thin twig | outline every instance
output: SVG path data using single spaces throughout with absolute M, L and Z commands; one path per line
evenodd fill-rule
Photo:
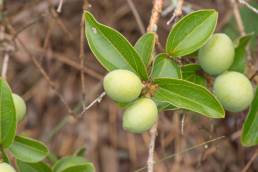
M 182 15 L 182 11 L 184 0 L 178 0 L 176 6 L 176 10 L 175 8 L 174 12 L 171 17 L 167 22 L 166 24 L 169 25 L 178 17 Z
M 148 28 L 147 27 L 147 32 L 156 32 L 157 28 L 157 23 L 159 19 L 161 11 L 162 11 L 163 1 L 164 0 L 153 0 L 153 7 L 151 16 Z
M 181 155 L 188 152 L 192 151 L 196 149 L 204 146 L 213 142 L 215 142 L 225 138 L 225 136 L 221 136 L 216 138 L 215 138 L 204 142 L 200 144 L 198 144 L 183 150 L 183 151 L 175 153 L 165 157 L 158 161 L 155 161 L 154 164 L 157 164 L 162 162 L 173 158 L 179 155 Z M 144 170 L 148 168 L 146 167 L 147 166 L 143 167 L 133 172 L 139 172 Z
M 57 10 L 58 13 L 61 13 L 62 12 L 62 8 L 64 0 L 60 0 L 59 3 Z
M 254 160 L 257 158 L 258 154 L 258 149 L 257 149 L 249 161 L 246 165 L 241 171 L 242 172 L 247 172 L 247 171 L 250 167 Z
M 249 9 L 255 13 L 258 14 L 258 10 L 254 7 L 249 4 L 249 3 L 244 0 L 238 0 L 239 3 L 244 5 Z
M 78 118 L 80 118 L 84 115 L 87 110 L 88 110 L 97 103 L 100 103 L 101 102 L 103 98 L 106 94 L 105 92 L 102 92 L 96 99 L 91 102 L 88 106 L 84 108 L 82 112 L 78 115 Z
M 147 32 L 156 32 L 157 30 L 157 23 L 159 19 L 160 15 L 160 14 L 162 11 L 163 4 L 163 0 L 153 0 L 153 5 L 152 12 L 149 23 L 147 30 Z M 151 138 L 149 146 L 149 151 L 147 163 L 148 168 L 148 172 L 153 172 L 154 160 L 154 156 L 155 142 L 157 134 L 157 130 L 158 122 L 156 122 L 154 126 L 152 128 L 150 132 L 151 136 Z M 157 38 L 156 37 L 156 42 L 158 42 Z
M 153 172 L 154 162 L 154 156 L 155 142 L 157 134 L 157 127 L 158 123 L 157 121 L 151 129 L 150 133 L 151 135 L 149 147 L 149 154 L 147 163 L 148 167 L 148 172 Z
M 7 72 L 8 68 L 9 54 L 8 52 L 5 52 L 4 57 L 2 68 L 2 70 L 1 74 L 2 78 L 6 79 Z
M 80 65 L 81 68 L 80 73 L 81 82 L 82 96 L 82 102 L 85 102 L 86 98 L 86 94 L 85 79 L 83 70 L 84 68 L 84 60 L 85 56 L 84 49 L 84 38 L 85 40 L 84 33 L 85 24 L 84 19 L 85 21 L 84 16 L 84 10 L 86 10 L 88 6 L 88 1 L 86 0 L 84 0 L 83 6 L 83 10 L 81 19 L 80 28 L 80 55 L 79 53 Z M 85 103 L 83 103 L 83 108 L 85 108 Z
M 135 18 L 138 25 L 139 29 L 142 34 L 144 34 L 145 30 L 142 20 L 134 4 L 132 0 L 127 0 L 127 2 Z
M 233 12 L 235 17 L 238 28 L 241 35 L 241 36 L 245 35 L 245 32 L 243 22 L 241 18 L 240 12 L 238 6 L 237 2 L 235 1 L 237 0 L 232 0 L 230 1 L 233 8 Z

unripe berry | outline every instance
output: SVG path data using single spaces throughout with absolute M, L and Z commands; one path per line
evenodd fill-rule
M 157 107 L 155 103 L 152 99 L 148 98 L 140 98 L 134 102 L 126 109 L 123 115 L 123 128 L 128 131 L 134 133 L 142 133 L 150 129 L 154 124 L 157 120 L 158 116 L 158 111 Z
M 8 164 L 3 162 L 1 162 L 0 165 L 0 172 L 16 172 L 14 168 Z
M 238 112 L 242 111 L 248 107 L 252 101 L 252 100 L 254 96 L 254 91 L 252 86 L 251 83 L 246 76 L 238 72 L 237 72 L 229 71 L 231 72 L 226 72 L 222 74 L 217 77 L 214 83 L 214 92 L 217 97 L 224 107 L 227 110 L 231 112 Z
M 105 76 L 103 83 L 105 92 L 109 96 L 115 101 L 122 103 L 127 103 L 132 101 L 136 99 L 140 94 L 143 86 L 138 76 L 132 72 L 127 70 L 117 69 L 119 70 L 116 70 L 112 71 Z
M 212 36 L 209 40 L 206 45 L 199 50 L 198 59 L 199 64 L 200 64 L 204 71 L 212 75 L 217 75 L 225 71 L 232 65 L 234 58 L 234 47 L 232 42 L 230 38 L 225 34 L 221 33 L 217 33 Z
M 12 96 L 16 112 L 16 118 L 17 122 L 21 121 L 24 117 L 26 113 L 26 105 L 23 99 L 24 98 L 22 98 L 18 95 L 13 93 Z

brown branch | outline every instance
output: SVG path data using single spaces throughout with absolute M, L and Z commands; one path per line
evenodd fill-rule
M 258 149 L 257 149 L 249 161 L 246 165 L 241 171 L 242 172 L 247 172 L 253 162 L 258 156 Z
M 85 25 L 84 10 L 86 10 L 88 6 L 88 1 L 86 0 L 84 0 L 83 6 L 83 10 L 80 24 L 80 55 L 79 53 L 80 65 L 81 68 L 80 73 L 81 82 L 82 96 L 82 102 L 85 102 L 86 98 L 86 94 L 85 79 L 83 70 L 84 68 L 84 60 L 85 56 L 84 49 L 84 38 L 85 40 L 84 33 Z M 83 107 L 85 108 L 85 103 L 83 103 Z
M 62 8 L 64 0 L 60 0 L 59 3 L 57 10 L 58 13 L 61 13 L 62 12 Z
M 171 24 L 176 18 L 182 15 L 182 11 L 184 0 L 178 0 L 176 5 L 176 9 L 175 9 L 173 14 L 169 20 L 168 19 L 167 25 Z
M 157 23 L 159 19 L 161 11 L 162 11 L 163 4 L 163 0 L 153 0 L 153 4 L 152 13 L 150 19 L 149 25 L 147 29 L 147 32 L 156 32 L 157 30 Z M 148 168 L 148 172 L 153 172 L 154 162 L 154 156 L 155 142 L 157 134 L 157 123 L 159 122 L 156 122 L 154 126 L 152 128 L 150 132 L 151 138 L 149 146 L 149 151 L 147 163 Z M 158 42 L 158 39 L 156 39 L 156 42 Z
M 127 2 L 136 20 L 138 26 L 141 33 L 144 34 L 145 30 L 143 23 L 139 14 L 132 0 L 127 0 Z
M 157 28 L 157 23 L 159 19 L 161 11 L 162 11 L 163 1 L 164 0 L 153 0 L 153 7 L 151 16 L 148 28 L 147 27 L 147 32 L 156 32 Z
M 2 78 L 6 79 L 7 71 L 8 68 L 9 54 L 8 52 L 5 52 L 4 57 L 2 68 L 2 70 L 1 74 Z
M 249 4 L 249 3 L 244 0 L 238 0 L 240 4 L 242 4 L 255 13 L 258 14 L 258 10 L 254 7 Z
M 243 22 L 241 18 L 240 12 L 238 6 L 237 2 L 235 1 L 237 0 L 230 0 L 233 10 L 234 16 L 235 17 L 238 28 L 241 35 L 241 36 L 245 35 L 245 32 Z

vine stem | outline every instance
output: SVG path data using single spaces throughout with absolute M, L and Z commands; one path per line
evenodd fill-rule
M 157 23 L 159 19 L 161 11 L 162 11 L 163 4 L 163 0 L 153 0 L 153 6 L 151 15 L 149 25 L 148 24 L 147 32 L 156 32 L 157 30 Z M 149 151 L 147 163 L 148 172 L 153 172 L 154 164 L 154 158 L 155 142 L 157 134 L 157 129 L 158 123 L 157 121 L 151 129 L 150 132 L 150 138 Z M 157 38 L 156 41 L 158 42 Z

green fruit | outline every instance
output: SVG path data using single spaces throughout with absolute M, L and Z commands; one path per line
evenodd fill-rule
M 216 78 L 214 85 L 214 92 L 217 97 L 224 107 L 227 110 L 231 112 L 238 112 L 242 111 L 248 107 L 252 101 L 252 100 L 254 96 L 254 91 L 252 86 L 251 83 L 246 76 L 238 72 L 236 72 L 230 71 L 220 75 Z
M 3 162 L 1 163 L 0 164 L 0 172 L 16 172 L 14 168 L 8 164 Z
M 131 104 L 125 111 L 123 117 L 123 128 L 128 131 L 134 133 L 142 133 L 150 129 L 154 124 L 157 120 L 158 116 L 158 111 L 157 107 L 155 103 L 152 99 L 148 98 L 140 98 Z
M 143 86 L 138 76 L 132 72 L 131 71 L 119 69 L 120 70 L 116 70 L 112 71 L 105 76 L 103 84 L 104 85 L 104 89 L 107 95 L 109 96 L 115 101 L 122 103 L 127 103 L 132 101 L 136 99 L 140 94 Z
M 234 58 L 234 47 L 232 42 L 230 38 L 225 34 L 221 33 L 217 33 L 212 36 L 209 40 L 206 45 L 199 50 L 198 59 L 199 64 L 200 64 L 204 71 L 212 75 L 217 75 L 225 71 L 232 65 Z
M 17 122 L 21 121 L 24 117 L 26 113 L 26 105 L 23 99 L 18 95 L 13 93 L 12 96 L 16 112 L 16 118 Z

